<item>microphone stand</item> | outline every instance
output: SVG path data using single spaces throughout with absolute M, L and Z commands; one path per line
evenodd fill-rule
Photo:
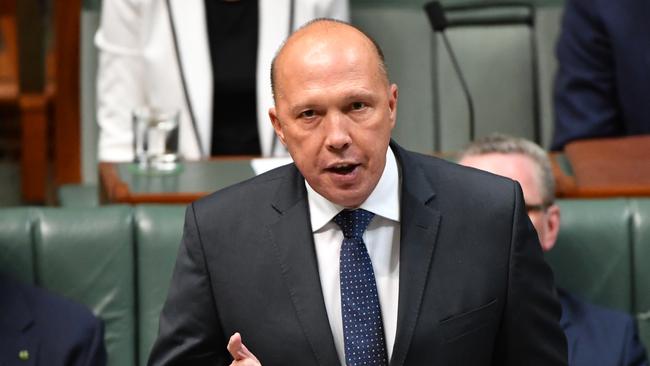
M 474 108 L 473 100 L 469 91 L 469 89 L 458 62 L 456 56 L 445 32 L 448 23 L 444 13 L 444 11 L 439 1 L 433 1 L 428 3 L 424 7 L 425 11 L 433 28 L 434 32 L 438 32 L 442 35 L 443 42 L 448 53 L 455 72 L 459 80 L 465 97 L 467 102 L 469 119 L 469 136 L 470 142 L 474 140 L 476 135 Z

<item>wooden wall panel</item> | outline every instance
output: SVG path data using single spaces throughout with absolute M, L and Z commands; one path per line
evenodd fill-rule
M 20 0 L 16 2 L 15 13 L 17 42 L 18 48 L 18 68 L 19 91 L 18 103 L 20 114 L 21 138 L 21 187 L 23 200 L 29 203 L 44 203 L 47 195 L 46 190 L 48 186 L 48 137 L 47 100 L 44 93 L 45 55 L 45 28 L 43 3 L 39 0 Z
M 80 101 L 80 56 L 79 52 L 81 0 L 56 0 L 54 7 L 56 41 L 55 39 L 56 61 L 56 92 L 54 98 L 54 171 L 56 185 L 81 182 L 81 160 Z
M 47 181 L 47 134 L 48 130 L 47 115 L 47 100 L 44 94 L 28 94 L 22 93 L 19 99 L 21 131 L 21 179 L 22 199 L 27 202 L 33 203 L 38 202 L 44 202 L 46 197 Z

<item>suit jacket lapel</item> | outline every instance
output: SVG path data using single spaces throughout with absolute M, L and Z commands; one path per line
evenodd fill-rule
M 184 81 L 185 93 L 188 99 L 188 107 L 194 117 L 204 155 L 209 153 L 209 148 L 211 141 L 212 107 L 213 89 L 211 60 L 207 30 L 207 23 L 204 4 L 204 0 L 167 0 L 172 28 L 176 42 L 176 48 L 181 76 Z
M 38 347 L 37 337 L 33 336 L 33 325 L 34 321 L 32 312 L 20 288 L 13 284 L 9 284 L 5 278 L 0 278 L 0 292 L 12 295 L 0 300 L 0 309 L 2 309 L 0 316 L 0 365 L 13 365 L 18 364 L 28 366 L 35 365 L 37 357 Z M 21 350 L 28 352 L 28 358 L 24 360 L 19 358 Z M 14 287 L 10 290 L 6 290 L 4 286 L 9 286 Z
M 270 226 L 270 232 L 274 249 L 277 254 L 282 274 L 287 285 L 298 318 L 305 334 L 319 363 L 324 366 L 340 365 L 336 351 L 329 323 L 322 292 L 309 216 L 307 197 L 303 178 L 294 166 L 292 174 L 288 174 L 277 195 L 273 206 L 279 214 L 278 220 Z
M 427 180 L 421 167 L 398 146 L 393 143 L 391 145 L 401 168 L 402 187 L 401 200 L 400 276 L 399 285 L 398 320 L 396 338 L 390 363 L 391 366 L 403 365 L 405 361 L 421 308 L 422 297 L 429 274 L 441 215 L 438 211 L 429 206 L 435 195 L 431 183 Z

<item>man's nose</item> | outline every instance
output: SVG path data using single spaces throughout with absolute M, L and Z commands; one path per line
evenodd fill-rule
M 341 150 L 347 148 L 351 143 L 351 138 L 349 128 L 350 121 L 342 113 L 336 112 L 327 116 L 325 121 L 326 145 L 329 150 Z

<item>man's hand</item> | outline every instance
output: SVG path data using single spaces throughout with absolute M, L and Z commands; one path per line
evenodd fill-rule
M 227 348 L 233 359 L 233 361 L 229 366 L 261 366 L 261 364 L 258 360 L 247 348 L 242 341 L 241 335 L 238 333 L 234 333 L 230 338 L 228 343 Z

